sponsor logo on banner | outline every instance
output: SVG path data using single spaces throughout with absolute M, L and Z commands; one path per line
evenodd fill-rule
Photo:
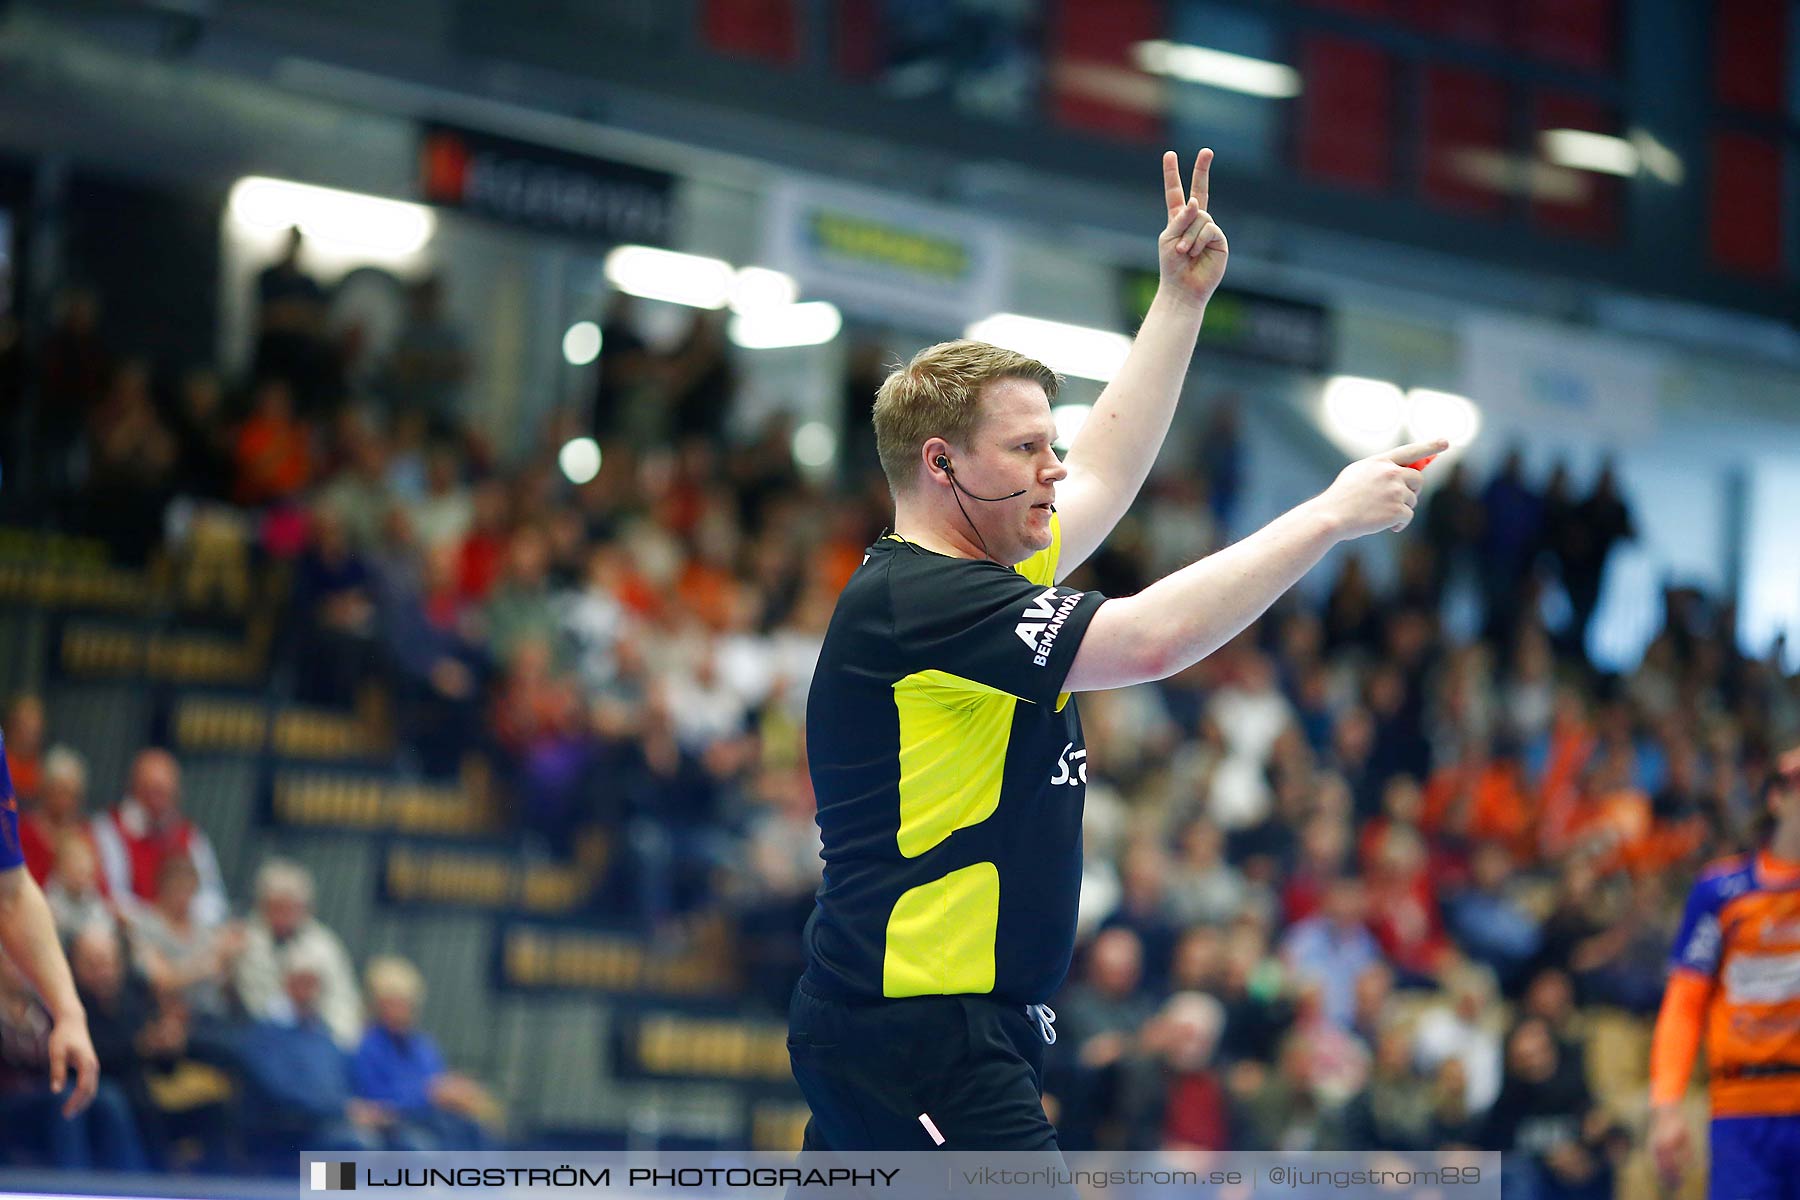
M 1331 314 L 1323 305 L 1221 286 L 1207 304 L 1206 319 L 1197 340 L 1199 348 L 1319 373 L 1330 369 L 1333 348 Z M 1132 269 L 1121 272 L 1121 308 L 1128 328 L 1135 328 L 1143 321 L 1160 282 L 1156 272 Z
M 420 153 L 420 194 L 428 202 L 519 225 L 612 242 L 663 245 L 669 241 L 673 218 L 673 177 L 669 174 L 597 158 L 591 158 L 447 126 L 431 125 L 424 129 Z
M 1663 358 L 1645 344 L 1587 331 L 1570 332 L 1541 323 L 1483 316 L 1466 319 L 1460 326 L 1463 392 L 1482 405 L 1484 428 L 1494 432 L 1490 442 L 1503 445 L 1509 436 L 1538 437 L 1547 435 L 1614 448 L 1650 440 L 1657 432 L 1664 373 Z
M 961 325 L 1002 308 L 1005 280 L 1005 240 L 998 226 L 949 209 L 821 181 L 783 180 L 770 189 L 765 208 L 764 261 L 796 277 L 807 295 L 829 298 L 847 309 L 873 317 L 922 319 L 935 328 Z

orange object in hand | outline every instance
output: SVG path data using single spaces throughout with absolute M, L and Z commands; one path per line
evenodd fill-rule
M 1435 454 L 1405 465 L 1409 469 L 1422 470 L 1432 462 L 1439 456 Z

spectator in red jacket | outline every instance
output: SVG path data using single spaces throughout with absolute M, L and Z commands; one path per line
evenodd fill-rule
M 195 922 L 206 927 L 218 923 L 227 913 L 227 901 L 215 852 L 206 833 L 182 814 L 180 804 L 180 768 L 172 753 L 158 748 L 146 748 L 133 759 L 127 795 L 105 813 L 96 817 L 91 826 L 99 851 L 107 889 L 120 905 L 153 901 L 164 861 L 175 855 L 187 855 L 201 879 L 193 901 Z
M 68 747 L 58 745 L 51 748 L 43 757 L 40 786 L 34 804 L 27 806 L 20 816 L 20 838 L 28 869 L 40 887 L 45 884 L 57 866 L 56 848 L 65 836 L 78 836 L 93 844 L 94 839 L 85 812 L 87 769 L 80 755 Z
M 1146 1056 L 1140 1069 L 1145 1076 L 1136 1089 L 1143 1101 L 1132 1106 L 1132 1149 L 1229 1150 L 1229 1102 L 1214 1066 L 1214 1056 L 1225 1019 L 1225 1009 L 1215 997 L 1197 991 L 1174 994 L 1145 1028 L 1142 1043 Z
M 1403 981 L 1423 986 L 1433 982 L 1452 948 L 1444 929 L 1434 881 L 1428 869 L 1428 852 L 1422 835 L 1406 826 L 1393 826 L 1382 837 L 1368 880 L 1370 928 L 1388 961 L 1400 972 Z

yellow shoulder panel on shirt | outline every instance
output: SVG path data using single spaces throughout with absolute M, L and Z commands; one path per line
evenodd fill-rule
M 1061 547 L 1060 516 L 1053 512 L 1050 519 L 1051 541 L 1050 546 L 1015 565 L 1013 569 L 1033 582 L 1047 586 L 1054 585 Z
M 895 904 L 887 924 L 882 993 L 888 997 L 992 993 L 994 987 L 999 901 L 998 867 L 993 862 L 980 862 L 903 893 Z
M 1016 700 L 1011 695 L 947 672 L 931 670 L 909 675 L 894 683 L 893 692 L 899 720 L 899 808 L 898 848 L 904 857 L 916 858 L 949 837 L 955 830 L 982 823 L 997 810 Z

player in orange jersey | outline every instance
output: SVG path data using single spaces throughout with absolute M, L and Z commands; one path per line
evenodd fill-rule
M 1800 747 L 1781 755 L 1768 786 L 1766 802 L 1774 828 L 1758 851 L 1709 863 L 1692 889 L 1673 954 L 1671 976 L 1654 1033 L 1651 1056 L 1652 1150 L 1663 1179 L 1673 1186 L 1691 1158 L 1690 1138 L 1679 1105 L 1691 1074 L 1704 1025 L 1708 1049 L 1712 1117 L 1709 1197 L 1713 1200 L 1800 1200 Z

